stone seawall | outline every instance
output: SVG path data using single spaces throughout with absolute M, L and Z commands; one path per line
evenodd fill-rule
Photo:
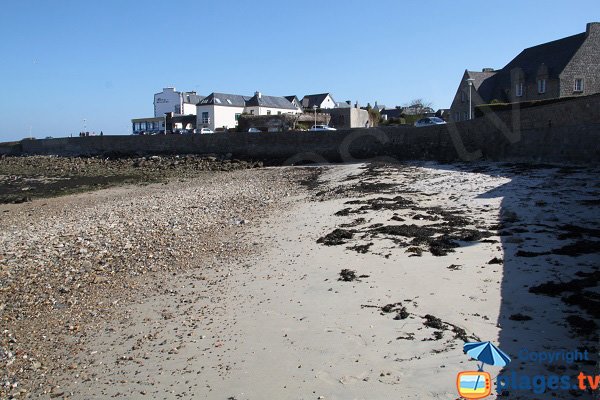
M 401 160 L 430 160 L 445 161 L 485 159 L 494 160 L 544 162 L 598 163 L 600 159 L 600 95 L 593 95 L 564 102 L 490 114 L 474 120 L 422 128 L 406 127 L 387 127 L 364 129 L 352 129 L 327 132 L 241 133 L 219 133 L 208 135 L 113 136 L 32 140 L 24 140 L 20 142 L 0 144 L 0 154 L 26 155 L 31 154 L 70 156 L 116 156 L 162 154 L 230 154 L 234 157 L 259 159 L 290 163 L 303 161 L 326 162 L 352 161 L 376 157 L 389 157 Z

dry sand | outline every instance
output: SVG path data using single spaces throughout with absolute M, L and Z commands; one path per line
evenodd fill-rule
M 530 293 L 529 288 L 548 281 L 567 282 L 598 271 L 598 170 L 494 164 L 446 165 L 422 163 L 389 166 L 360 164 L 317 167 L 301 171 L 306 189 L 286 188 L 287 197 L 277 196 L 277 206 L 231 231 L 223 231 L 222 246 L 244 243 L 244 252 L 228 258 L 227 251 L 213 254 L 182 270 L 153 277 L 159 279 L 116 307 L 112 320 L 104 318 L 75 338 L 77 351 L 63 354 L 62 367 L 36 379 L 33 395 L 47 393 L 57 397 L 85 398 L 330 399 L 456 399 L 455 380 L 458 371 L 476 369 L 476 363 L 462 353 L 463 341 L 492 340 L 513 357 L 512 370 L 530 374 L 563 373 L 575 377 L 579 371 L 597 372 L 597 325 L 585 330 L 585 323 L 598 324 L 598 317 L 584 306 L 562 299 L 574 293 L 593 303 L 598 295 L 597 281 L 583 290 L 564 291 L 555 296 Z M 595 359 L 586 364 L 537 365 L 516 360 L 518 351 L 524 347 L 538 351 L 588 349 Z M 298 169 L 265 169 L 262 178 L 275 182 Z M 153 194 L 158 202 L 182 195 L 175 185 Z M 509 399 L 540 399 L 530 391 L 510 391 Z M 579 394 L 559 390 L 542 398 L 570 399 Z M 339 280 L 342 269 L 355 271 L 358 280 Z M 317 241 L 340 228 L 332 238 L 340 244 L 328 245 Z M 501 369 L 488 367 L 494 377 Z M 562 247 L 579 242 L 575 250 Z M 309 171 L 322 172 L 317 180 Z M 567 318 L 580 315 L 583 322 Z M 589 392 L 577 398 L 593 398 Z

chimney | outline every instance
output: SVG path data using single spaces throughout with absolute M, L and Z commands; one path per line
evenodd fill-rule
M 262 96 L 261 92 L 257 91 L 256 90 L 255 95 L 259 100 Z
M 589 37 L 592 32 L 597 33 L 595 34 L 600 33 L 600 22 L 591 22 L 586 24 L 586 37 Z
M 483 72 L 494 72 L 494 68 L 485 67 L 487 68 L 483 68 L 482 71 Z

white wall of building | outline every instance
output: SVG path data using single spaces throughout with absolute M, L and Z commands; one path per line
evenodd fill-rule
M 320 108 L 325 109 L 335 108 L 335 103 L 331 97 L 331 96 L 328 95 L 324 100 L 321 105 Z
M 237 125 L 236 114 L 241 115 L 244 111 L 244 107 L 221 106 L 217 106 L 210 104 L 212 105 L 203 105 L 197 106 L 197 128 L 198 130 L 204 127 L 207 127 L 213 130 L 224 127 L 230 129 L 234 129 Z M 203 122 L 203 113 L 208 113 L 208 123 Z
M 180 115 L 182 106 L 182 97 L 181 93 L 176 91 L 175 88 L 164 88 L 163 91 L 154 95 L 154 117 L 163 117 L 165 113 L 173 112 Z
M 183 103 L 183 110 L 182 114 L 185 115 L 196 115 L 197 110 L 195 104 L 185 103 Z

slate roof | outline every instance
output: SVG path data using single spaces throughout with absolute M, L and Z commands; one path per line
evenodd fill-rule
M 543 63 L 548 69 L 548 78 L 553 79 L 558 79 L 560 74 L 564 69 L 580 47 L 586 38 L 586 33 L 584 32 L 579 34 L 534 46 L 525 49 L 501 69 L 497 71 L 487 72 L 467 71 L 468 76 L 475 79 L 474 86 L 483 100 L 489 102 L 494 99 L 503 100 L 507 100 L 505 90 L 511 87 L 511 70 L 517 68 L 521 68 L 525 75 L 526 82 L 535 82 L 538 69 Z
M 183 102 L 186 103 L 192 104 L 196 104 L 202 100 L 206 96 L 199 95 L 194 92 L 184 92 L 182 93 L 183 97 Z
M 213 105 L 224 106 L 245 107 L 247 102 L 252 97 L 232 94 L 218 93 L 214 92 L 209 95 L 203 99 L 198 102 L 198 105 Z
M 302 100 L 302 106 L 305 108 L 312 108 L 315 104 L 319 108 L 328 95 L 332 97 L 333 100 L 333 97 L 330 93 L 323 93 L 319 94 L 305 95 Z
M 295 100 L 297 104 L 301 105 L 300 104 L 300 101 L 296 95 L 291 95 L 293 96 L 283 96 L 284 98 L 293 103 L 294 101 Z
M 539 66 L 543 63 L 548 67 L 549 76 L 553 78 L 557 77 L 564 69 L 586 38 L 586 32 L 531 47 L 524 50 L 502 69 L 509 71 L 516 67 L 520 67 L 524 71 L 526 75 L 535 75 Z
M 335 102 L 335 107 L 338 108 L 351 108 L 352 106 L 346 102 Z
M 381 111 L 381 115 L 387 115 L 389 119 L 390 118 L 400 118 L 402 114 L 402 109 L 399 109 L 396 108 L 392 109 L 383 109 L 385 110 Z
M 473 84 L 473 88 L 477 91 L 484 101 L 488 102 L 491 101 L 496 87 L 496 81 L 492 78 L 496 75 L 498 71 L 466 71 L 467 78 L 474 79 Z
M 246 102 L 246 106 L 251 107 L 255 106 L 276 108 L 285 109 L 296 110 L 296 106 L 294 106 L 286 97 L 260 95 L 262 96 L 255 95 Z
M 235 107 L 254 107 L 252 106 L 268 107 L 285 109 L 296 110 L 296 107 L 285 98 L 276 96 L 270 96 L 262 95 L 259 99 L 257 95 L 253 96 L 247 96 L 231 94 L 219 93 L 214 92 L 199 101 L 197 104 L 201 106 L 206 105 L 228 106 Z

